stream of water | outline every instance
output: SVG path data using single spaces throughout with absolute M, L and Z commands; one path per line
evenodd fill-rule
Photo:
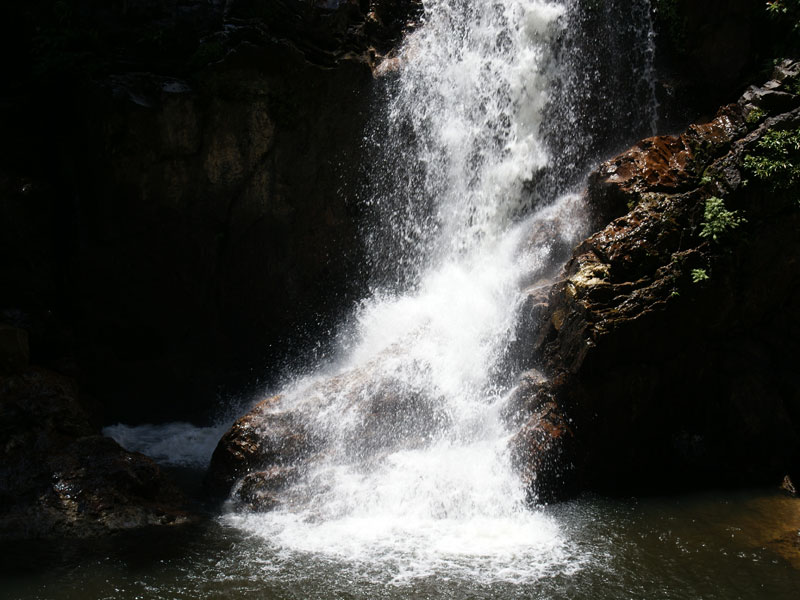
M 212 524 L 185 532 L 168 543 L 143 535 L 108 553 L 74 561 L 61 557 L 36 585 L 21 576 L 8 585 L 20 598 L 170 598 L 789 598 L 800 577 L 775 540 L 787 533 L 778 526 L 797 517 L 790 501 L 768 492 L 635 502 L 587 499 L 552 507 L 528 507 L 523 486 L 511 467 L 507 445 L 513 432 L 501 416 L 516 376 L 508 357 L 524 287 L 551 276 L 586 230 L 579 191 L 587 169 L 602 155 L 653 131 L 656 115 L 650 6 L 646 0 L 593 3 L 574 0 L 425 0 L 421 25 L 407 40 L 400 55 L 400 69 L 382 81 L 382 103 L 364 142 L 376 160 L 365 201 L 369 214 L 364 234 L 371 258 L 372 294 L 358 306 L 333 361 L 288 381 L 273 411 L 299 419 L 314 438 L 317 453 L 300 467 L 291 485 L 276 494 L 276 507 L 266 513 L 230 508 Z M 182 423 L 148 428 L 109 427 L 106 432 L 128 448 L 145 452 L 169 465 L 203 467 L 224 425 L 200 430 Z M 768 527 L 758 536 L 741 524 L 751 511 Z M 731 583 L 724 593 L 713 570 L 723 570 Z M 145 559 L 135 554 L 152 543 L 157 545 Z M 58 585 L 80 586 L 80 593 Z
M 525 281 L 540 277 L 555 260 L 552 249 L 574 246 L 583 228 L 579 198 L 567 189 L 533 207 L 532 192 L 552 161 L 546 141 L 544 116 L 552 80 L 560 68 L 552 50 L 566 23 L 566 4 L 539 0 L 481 2 L 434 0 L 426 2 L 422 25 L 407 41 L 400 57 L 402 68 L 387 85 L 386 104 L 367 144 L 382 158 L 367 203 L 374 214 L 365 233 L 374 269 L 374 291 L 358 308 L 352 328 L 343 335 L 339 356 L 332 364 L 285 387 L 274 414 L 291 414 L 314 439 L 318 454 L 304 465 L 294 482 L 274 495 L 278 506 L 266 512 L 232 510 L 223 522 L 278 544 L 283 550 L 400 570 L 399 578 L 424 578 L 434 569 L 445 569 L 454 576 L 521 581 L 535 581 L 555 565 L 582 562 L 553 518 L 525 506 L 525 491 L 509 460 L 508 441 L 512 433 L 500 416 L 509 391 L 504 363 Z M 552 237 L 531 239 L 532 228 L 545 225 Z

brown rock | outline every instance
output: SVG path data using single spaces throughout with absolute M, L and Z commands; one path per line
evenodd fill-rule
M 526 487 L 529 501 L 533 503 L 546 503 L 565 498 L 572 492 L 571 482 L 572 458 L 575 435 L 567 419 L 555 402 L 544 402 L 533 412 L 528 421 L 510 441 L 512 463 L 519 473 Z
M 380 358 L 373 363 L 317 383 L 289 402 L 280 396 L 263 400 L 235 423 L 223 437 L 214 452 L 206 479 L 207 488 L 217 495 L 226 495 L 233 487 L 232 498 L 241 506 L 272 506 L 279 501 L 277 493 L 288 475 L 295 477 L 302 473 L 307 462 L 334 453 L 349 461 L 368 461 L 401 445 L 405 447 L 421 447 L 434 442 L 449 418 L 424 386 L 409 385 L 405 379 L 391 373 L 382 372 Z M 306 415 L 335 410 L 339 417 L 335 422 L 311 423 Z M 410 368 L 419 369 L 418 375 L 424 377 L 425 367 L 417 364 Z
M 249 473 L 235 485 L 231 495 L 236 508 L 259 512 L 266 512 L 274 509 L 281 504 L 279 492 L 298 476 L 298 468 L 289 466 L 273 466 L 266 470 Z
M 66 537 L 86 537 L 154 525 L 172 525 L 186 523 L 197 518 L 185 509 L 187 500 L 164 476 L 152 460 L 140 454 L 127 452 L 111 439 L 98 435 L 77 399 L 77 387 L 72 380 L 43 369 L 33 367 L 17 375 L 0 378 L 0 539 Z
M 313 448 L 312 440 L 301 419 L 293 413 L 280 410 L 280 395 L 260 401 L 250 412 L 239 419 L 233 425 L 223 436 L 213 454 L 205 482 L 208 489 L 214 494 L 226 495 L 236 481 L 253 472 L 266 470 L 270 467 L 287 467 L 293 462 L 307 455 Z M 254 484 L 256 480 L 251 480 L 248 488 Z
M 595 212 L 611 220 L 577 247 L 558 280 L 545 293 L 538 289 L 523 313 L 533 332 L 516 336 L 527 343 L 527 364 L 539 370 L 536 379 L 520 384 L 521 400 L 512 395 L 513 424 L 521 427 L 511 446 L 518 467 L 527 478 L 533 497 L 545 490 L 595 489 L 610 492 L 659 490 L 716 485 L 767 484 L 800 468 L 800 400 L 792 357 L 800 351 L 797 300 L 800 296 L 800 213 L 794 200 L 800 192 L 795 183 L 784 199 L 748 172 L 743 159 L 769 130 L 800 127 L 798 109 L 769 117 L 760 125 L 746 122 L 747 101 L 722 108 L 714 122 L 692 127 L 680 136 L 649 139 L 602 165 L 590 180 L 587 197 Z M 747 219 L 723 240 L 713 241 L 700 236 L 705 218 L 705 203 L 712 195 L 723 199 L 725 206 Z M 566 451 L 566 463 L 551 459 Z M 553 464 L 576 466 L 553 471 Z M 697 270 L 709 278 L 695 281 Z

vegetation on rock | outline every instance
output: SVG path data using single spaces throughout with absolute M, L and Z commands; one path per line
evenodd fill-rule
M 754 149 L 744 157 L 744 167 L 754 177 L 762 182 L 773 191 L 782 191 L 787 190 L 800 184 L 800 128 L 769 130 L 757 143 Z
M 716 197 L 712 197 L 705 201 L 704 221 L 699 236 L 705 238 L 710 238 L 715 242 L 721 242 L 728 235 L 746 221 L 743 217 L 739 216 L 738 211 L 731 211 L 726 208 L 723 199 Z

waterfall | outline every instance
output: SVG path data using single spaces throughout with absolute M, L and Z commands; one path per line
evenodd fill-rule
M 399 58 L 401 68 L 385 81 L 385 102 L 365 142 L 375 156 L 365 236 L 372 260 L 373 293 L 357 307 L 352 331 L 342 337 L 338 361 L 310 376 L 300 377 L 284 389 L 273 411 L 299 421 L 319 452 L 303 464 L 289 486 L 276 494 L 276 508 L 266 513 L 235 512 L 225 518 L 287 550 L 392 563 L 407 576 L 418 576 L 437 564 L 496 576 L 494 569 L 474 569 L 476 563 L 500 565 L 509 578 L 534 577 L 563 554 L 567 542 L 552 519 L 525 505 L 525 491 L 511 467 L 507 445 L 512 433 L 501 416 L 514 373 L 507 373 L 506 359 L 524 286 L 547 276 L 585 231 L 579 195 L 574 192 L 591 160 L 575 150 L 600 141 L 579 122 L 591 94 L 603 91 L 602 79 L 579 90 L 582 77 L 577 65 L 593 49 L 585 44 L 586 24 L 598 25 L 598 16 L 580 2 L 545 0 L 426 0 L 421 26 L 406 40 Z M 646 67 L 613 81 L 635 90 L 628 102 L 638 102 L 649 93 Z M 644 115 L 613 135 L 635 135 L 653 115 Z M 647 34 L 634 47 L 645 64 L 652 58 Z M 634 14 L 650 19 L 647 2 L 633 2 Z M 614 16 L 606 13 L 605 24 L 618 29 Z
M 616 0 L 607 4 L 574 0 L 426 0 L 420 26 L 408 37 L 399 54 L 399 69 L 382 79 L 383 95 L 364 143 L 373 156 L 364 237 L 370 256 L 371 294 L 356 307 L 351 328 L 342 333 L 335 361 L 287 384 L 270 410 L 277 418 L 288 417 L 313 442 L 314 454 L 293 466 L 289 484 L 275 493 L 270 511 L 231 510 L 223 521 L 264 538 L 281 556 L 311 553 L 361 564 L 387 564 L 395 582 L 445 571 L 479 579 L 516 581 L 536 578 L 557 562 L 563 572 L 579 567 L 579 553 L 568 551 L 569 541 L 551 516 L 526 504 L 526 492 L 510 464 L 508 441 L 513 434 L 502 415 L 516 376 L 508 356 L 525 287 L 551 277 L 586 230 L 579 190 L 588 167 L 616 144 L 648 132 L 654 118 L 650 9 L 647 0 Z M 615 48 L 631 68 L 601 76 Z
M 284 391 L 275 412 L 295 414 L 321 451 L 303 466 L 302 474 L 278 496 L 278 507 L 265 514 L 233 514 L 228 519 L 286 549 L 402 562 L 405 572 L 417 575 L 444 559 L 454 568 L 466 556 L 505 563 L 504 569 L 529 573 L 546 568 L 565 543 L 552 520 L 525 507 L 525 491 L 511 467 L 507 447 L 511 433 L 500 415 L 509 390 L 496 375 L 512 335 L 523 281 L 550 263 L 551 248 L 573 244 L 580 229 L 580 207 L 575 194 L 565 195 L 532 217 L 526 215 L 532 183 L 552 162 L 542 134 L 552 67 L 552 46 L 567 10 L 563 3 L 538 0 L 471 2 L 463 0 L 426 0 L 421 27 L 407 39 L 400 57 L 402 68 L 388 84 L 384 131 L 375 129 L 369 142 L 380 154 L 369 205 L 373 213 L 366 233 L 376 275 L 374 293 L 358 307 L 353 331 L 344 341 L 339 361 L 325 372 L 298 379 Z M 553 240 L 530 240 L 531 219 L 559 223 Z

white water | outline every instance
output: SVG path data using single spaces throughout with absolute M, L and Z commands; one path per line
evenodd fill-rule
M 401 194 L 373 197 L 372 204 L 402 238 L 385 259 L 418 271 L 411 291 L 376 292 L 358 308 L 355 328 L 337 363 L 326 372 L 298 380 L 285 391 L 277 411 L 301 416 L 324 450 L 308 464 L 299 480 L 279 495 L 284 504 L 266 514 L 230 513 L 225 520 L 263 537 L 272 546 L 287 551 L 325 555 L 357 563 L 381 563 L 395 584 L 444 571 L 480 579 L 514 581 L 537 578 L 556 563 L 565 569 L 568 544 L 554 520 L 525 507 L 525 492 L 509 461 L 508 443 L 511 433 L 499 415 L 508 392 L 493 376 L 511 339 L 523 283 L 548 264 L 554 242 L 574 243 L 581 224 L 578 198 L 569 194 L 534 216 L 519 222 L 525 183 L 550 160 L 541 135 L 542 115 L 547 100 L 550 37 L 557 33 L 565 8 L 561 3 L 532 0 L 469 3 L 462 0 L 428 0 L 422 27 L 408 39 L 401 57 L 404 64 L 388 110 L 391 150 L 421 172 Z M 534 220 L 553 223 L 556 239 L 532 241 L 527 239 Z M 416 142 L 410 147 L 401 139 L 410 126 Z
M 429 576 L 453 576 L 487 583 L 533 581 L 551 572 L 568 573 L 581 568 L 584 559 L 552 516 L 526 506 L 524 490 L 509 461 L 508 442 L 513 433 L 500 416 L 510 391 L 504 369 L 525 287 L 545 276 L 564 247 L 572 247 L 585 231 L 580 196 L 568 193 L 548 199 L 547 205 L 530 215 L 530 188 L 541 174 L 554 168 L 546 141 L 549 124 L 545 122 L 551 80 L 572 65 L 558 64 L 550 49 L 567 23 L 568 0 L 426 0 L 423 25 L 406 41 L 385 116 L 387 123 L 370 142 L 383 153 L 369 205 L 376 218 L 367 236 L 382 283 L 357 309 L 352 330 L 343 335 L 336 363 L 287 384 L 273 412 L 300 420 L 313 436 L 317 451 L 290 486 L 277 494 L 278 508 L 264 514 L 231 510 L 222 520 L 263 540 L 275 564 L 306 555 L 346 562 L 357 572 L 366 565 L 389 583 L 402 584 Z M 151 439 L 149 451 L 173 457 L 176 444 L 162 450 Z M 131 433 L 119 427 L 108 433 L 119 438 Z
M 105 427 L 101 433 L 113 439 L 127 450 L 144 454 L 165 465 L 198 468 L 206 468 L 218 441 L 232 423 L 228 422 L 206 427 L 198 427 L 190 423 L 182 422 L 175 422 L 155 425 L 151 424 L 134 426 L 119 424 Z

